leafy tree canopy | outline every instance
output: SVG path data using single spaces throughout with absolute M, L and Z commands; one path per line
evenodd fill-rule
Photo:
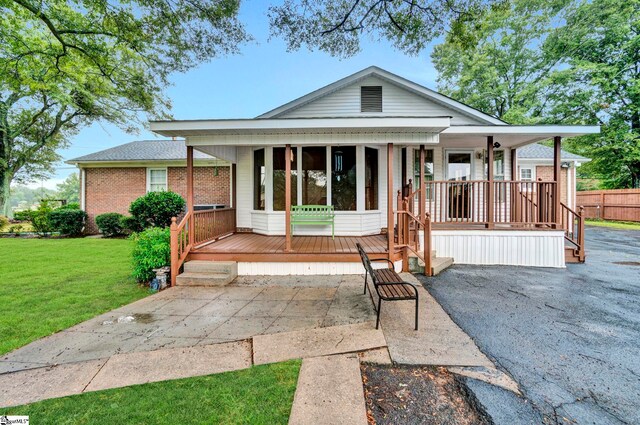
M 0 198 L 1 205 L 8 198 L 10 181 L 22 177 L 23 181 L 39 173 L 46 173 L 53 162 L 59 158 L 56 152 L 82 126 L 97 120 L 106 120 L 131 131 L 140 121 L 140 113 L 145 112 L 154 117 L 168 116 L 169 101 L 162 94 L 171 73 L 185 71 L 197 64 L 222 54 L 236 53 L 238 45 L 250 39 L 237 19 L 239 0 L 124 0 L 116 2 L 106 2 L 99 0 L 0 0 L 0 178 L 3 188 Z
M 385 39 L 391 42 L 397 49 L 410 54 L 417 54 L 432 40 L 440 36 L 450 29 L 455 32 L 460 23 L 472 22 L 481 10 L 494 1 L 468 0 L 348 0 L 286 0 L 280 5 L 271 7 L 268 14 L 271 26 L 272 35 L 284 38 L 288 45 L 289 50 L 297 50 L 302 47 L 324 51 L 336 56 L 349 57 L 359 52 L 361 37 L 366 36 L 379 40 Z

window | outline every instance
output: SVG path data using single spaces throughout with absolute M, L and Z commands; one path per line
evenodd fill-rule
M 533 181 L 533 175 L 532 168 L 520 168 L 520 180 L 523 181 Z
M 379 168 L 378 163 L 378 149 L 365 147 L 365 210 L 378 210 L 378 172 Z
M 254 201 L 253 206 L 254 210 L 265 210 L 265 181 L 266 177 L 265 158 L 265 149 L 258 149 L 254 151 L 254 173 L 253 177 L 254 181 Z
M 331 177 L 332 191 L 331 200 L 332 204 L 336 210 L 347 211 L 356 210 L 357 204 L 356 200 L 357 196 L 356 187 L 356 150 L 355 146 L 335 146 L 331 148 L 332 158 L 332 172 Z
M 147 169 L 147 192 L 166 191 L 167 189 L 167 168 L 157 168 L 153 169 Z
M 433 149 L 425 150 L 425 162 L 424 166 L 425 182 L 433 181 L 434 177 L 433 172 L 434 168 L 433 159 Z M 414 152 L 414 166 L 413 189 L 419 188 L 420 184 L 420 152 L 417 148 Z M 431 200 L 432 198 L 432 189 L 431 185 L 426 184 L 426 199 Z
M 504 180 L 505 167 L 504 156 L 504 150 L 494 150 L 494 180 Z M 485 179 L 488 179 L 488 175 L 487 160 L 488 156 L 485 151 L 484 162 L 484 173 Z
M 273 149 L 273 211 L 285 211 L 285 169 L 286 165 L 285 160 L 285 147 L 278 147 Z M 292 148 L 291 150 L 293 158 L 291 165 L 291 205 L 297 205 L 297 160 L 296 149 Z
M 382 112 L 382 86 L 361 86 L 361 112 Z
M 302 147 L 302 190 L 302 205 L 327 205 L 327 151 L 326 147 Z

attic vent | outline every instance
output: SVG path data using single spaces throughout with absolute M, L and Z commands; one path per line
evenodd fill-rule
M 382 112 L 382 86 L 361 86 L 361 112 Z

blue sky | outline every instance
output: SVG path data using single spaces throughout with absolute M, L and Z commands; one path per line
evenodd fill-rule
M 269 28 L 266 14 L 268 2 L 261 0 L 249 0 L 242 3 L 240 18 L 256 41 L 242 47 L 240 55 L 218 58 L 186 73 L 175 75 L 166 93 L 172 103 L 172 115 L 177 119 L 222 118 L 251 118 L 316 89 L 371 65 L 375 65 L 431 88 L 435 88 L 436 75 L 430 60 L 431 46 L 418 56 L 409 56 L 395 50 L 385 41 L 366 40 L 362 44 L 362 52 L 352 58 L 340 60 L 325 53 L 304 50 L 288 53 L 284 42 L 279 39 L 268 40 Z M 128 134 L 111 125 L 99 123 L 83 130 L 72 139 L 70 147 L 61 152 L 64 160 L 80 156 L 135 140 L 161 138 L 144 129 L 137 134 Z M 36 187 L 42 186 L 52 188 L 76 169 L 61 162 L 51 180 L 32 184 Z

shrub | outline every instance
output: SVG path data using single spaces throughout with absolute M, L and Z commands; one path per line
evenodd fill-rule
M 31 219 L 32 211 L 30 210 L 23 210 L 21 211 L 15 211 L 14 214 L 14 220 L 19 221 L 30 221 Z
M 63 235 L 76 236 L 80 235 L 83 230 L 87 216 L 85 211 L 77 209 L 63 209 L 59 208 L 50 212 L 49 217 L 51 228 Z
M 57 210 L 79 210 L 80 208 L 80 204 L 76 202 L 71 202 L 73 203 L 68 203 L 57 208 Z
M 2 229 L 9 224 L 9 220 L 7 217 L 0 215 L 0 229 Z
M 134 240 L 133 255 L 133 277 L 139 282 L 149 282 L 155 275 L 153 269 L 169 265 L 170 263 L 170 232 L 169 228 L 165 228 L 151 227 L 139 233 L 135 233 L 130 237 Z
M 32 223 L 33 228 L 35 232 L 41 235 L 45 235 L 51 233 L 53 230 L 50 220 L 49 214 L 53 211 L 47 200 L 43 200 L 39 206 L 36 210 L 30 212 L 30 219 Z
M 139 226 L 143 228 L 152 227 L 168 227 L 171 223 L 171 218 L 179 215 L 184 211 L 185 201 L 181 196 L 173 192 L 167 191 L 161 192 L 150 192 L 131 203 L 129 211 Z
M 14 233 L 19 233 L 23 231 L 24 229 L 24 227 L 22 225 L 18 224 L 13 224 L 15 225 L 11 225 L 8 229 L 8 232 L 13 234 Z
M 134 217 L 130 216 L 123 216 L 121 219 L 121 225 L 124 230 L 127 230 L 133 232 L 139 232 L 145 229 L 141 226 L 141 225 Z
M 121 214 L 113 212 L 114 213 L 106 213 L 96 216 L 95 220 L 97 226 L 104 236 L 106 237 L 121 236 L 124 232 L 124 228 L 122 223 L 124 216 Z

